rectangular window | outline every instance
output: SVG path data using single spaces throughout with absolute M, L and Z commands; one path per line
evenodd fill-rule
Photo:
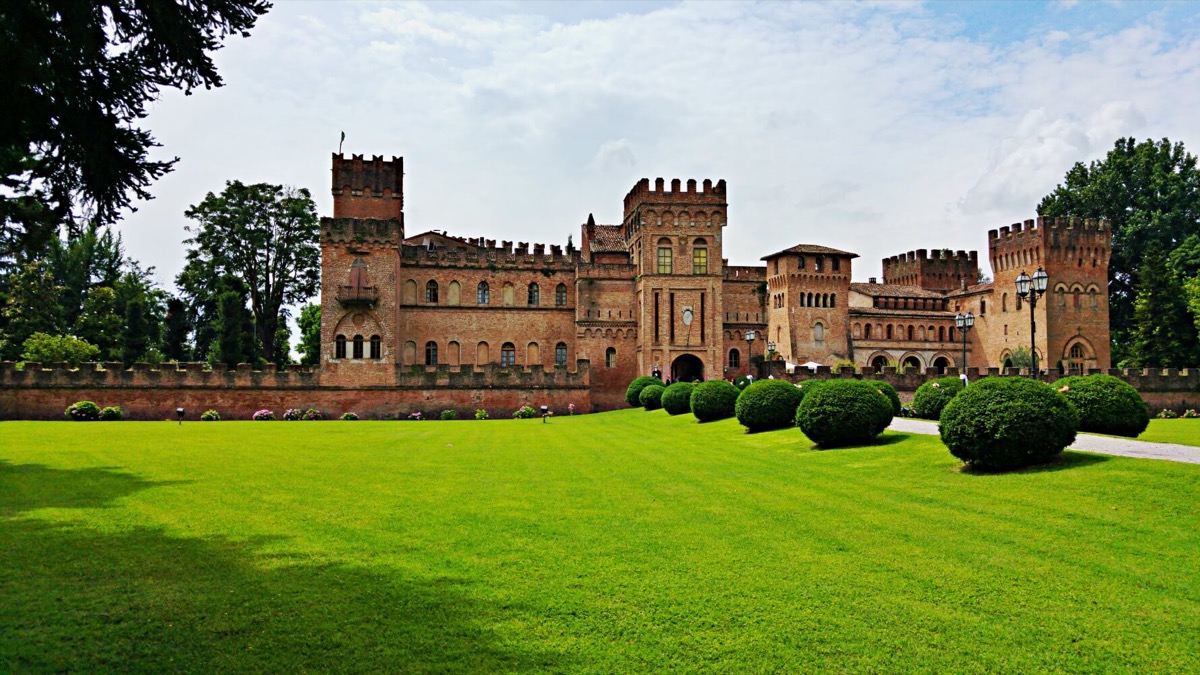
M 704 275 L 708 273 L 708 267 L 707 248 L 695 248 L 693 252 L 693 274 L 698 275 Z
M 555 362 L 556 366 L 567 366 L 567 346 L 561 343 L 556 346 L 555 357 Z
M 658 274 L 672 274 L 672 249 L 668 246 L 660 246 L 657 250 L 657 270 Z

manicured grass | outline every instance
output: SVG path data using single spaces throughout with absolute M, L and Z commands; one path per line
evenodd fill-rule
M 1200 419 L 1152 419 L 1147 429 L 1139 436 L 1137 440 L 1179 444 L 1200 447 Z
M 816 452 L 796 429 L 750 435 L 732 420 L 700 425 L 685 416 L 631 410 L 551 420 L 426 422 L 2 423 L 0 435 L 0 671 L 572 671 L 601 673 L 666 671 L 1198 671 L 1200 663 L 1200 466 L 1069 453 L 1055 464 L 1013 474 L 964 473 L 935 436 L 889 433 L 871 447 Z

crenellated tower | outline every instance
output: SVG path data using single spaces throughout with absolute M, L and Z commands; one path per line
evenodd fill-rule
M 1041 266 L 1049 276 L 1047 290 L 1036 306 L 1037 333 L 1034 337 L 1041 367 L 1110 368 L 1111 346 L 1107 340 L 1109 315 L 1107 286 L 1112 232 L 1107 221 L 1044 217 L 988 231 L 989 253 L 994 274 L 993 306 L 986 335 L 979 336 L 986 347 L 988 362 L 1002 365 L 1010 351 L 1029 345 L 1029 308 L 1016 295 L 1016 278 L 1023 271 L 1031 275 Z
M 668 190 L 664 178 L 657 178 L 652 188 L 649 179 L 643 178 L 626 195 L 624 205 L 623 231 L 637 279 L 635 290 L 639 322 L 637 374 L 649 374 L 658 369 L 667 377 L 687 380 L 721 376 L 723 363 L 722 302 L 722 232 L 727 220 L 726 182 L 705 180 L 699 186 L 696 180 L 673 179 Z
M 403 214 L 403 159 L 395 157 L 388 161 L 379 156 L 366 161 L 361 154 L 347 159 L 340 153 L 332 156 L 333 217 L 321 219 L 322 273 L 321 365 L 331 380 L 365 384 L 388 384 L 395 377 L 394 369 L 381 367 L 399 362 L 399 294 L 397 282 L 404 231 Z
M 817 362 L 829 364 L 850 358 L 849 331 L 847 322 L 853 259 L 859 256 L 853 253 L 818 245 L 801 244 L 764 257 L 766 263 L 768 316 L 767 340 L 774 342 L 781 358 L 792 363 Z
M 928 290 L 939 291 L 949 291 L 958 290 L 965 285 L 977 284 L 979 277 L 978 251 L 952 251 L 948 249 L 929 251 L 925 249 L 919 249 L 902 255 L 892 256 L 882 260 L 883 284 L 915 286 Z

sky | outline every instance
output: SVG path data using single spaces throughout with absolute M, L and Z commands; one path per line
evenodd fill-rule
M 727 180 L 729 208 L 723 251 L 732 265 L 760 264 L 761 256 L 801 242 L 856 252 L 855 280 L 881 275 L 880 259 L 919 248 L 986 251 L 986 231 L 1036 216 L 1036 206 L 1076 162 L 1100 159 L 1120 137 L 1170 139 L 1200 153 L 1200 3 L 1116 2 L 768 2 L 449 2 L 433 3 L 283 2 L 263 17 L 248 38 L 231 38 L 214 57 L 226 86 L 193 94 L 165 91 L 145 123 L 161 144 L 155 157 L 180 157 L 176 170 L 152 186 L 153 198 L 119 224 L 130 256 L 156 268 L 156 277 L 168 290 L 184 262 L 185 210 L 232 179 L 308 187 L 322 216 L 332 215 L 329 161 L 345 131 L 344 153 L 405 157 L 405 227 L 410 234 L 436 229 L 458 236 L 564 244 L 593 213 L 598 223 L 620 223 L 624 196 L 641 177 Z

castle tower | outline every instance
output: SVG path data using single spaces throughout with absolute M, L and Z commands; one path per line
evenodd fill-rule
M 1107 282 L 1111 245 L 1111 228 L 1107 222 L 1088 219 L 1040 217 L 988 232 L 989 253 L 994 274 L 993 303 L 985 330 L 978 338 L 990 363 L 1004 365 L 1006 356 L 1019 347 L 1029 348 L 1030 340 L 1029 308 L 1016 295 L 1016 278 L 1023 271 L 1032 276 L 1039 266 L 1048 274 L 1048 288 L 1036 307 L 1037 332 L 1035 336 L 1040 368 L 1109 368 L 1111 359 Z
M 366 162 L 360 154 L 347 159 L 336 153 L 332 158 L 332 192 L 334 199 L 334 217 L 321 219 L 322 272 L 321 293 L 321 366 L 331 381 L 358 384 L 389 384 L 395 376 L 394 368 L 383 366 L 398 363 L 400 338 L 397 330 L 400 304 L 397 283 L 403 237 L 403 159 L 394 157 L 389 162 L 378 156 Z
M 721 376 L 723 363 L 722 302 L 722 231 L 727 221 L 726 182 L 705 180 L 699 188 L 695 179 L 687 180 L 685 189 L 679 179 L 672 179 L 669 191 L 663 178 L 657 178 L 653 188 L 645 177 L 635 185 L 625 198 L 623 225 L 636 274 L 635 296 L 638 320 L 637 375 L 651 374 L 656 371 L 677 380 L 702 379 Z
M 926 290 L 941 291 L 952 291 L 960 289 L 964 283 L 969 286 L 977 283 L 979 278 L 978 253 L 974 251 L 933 250 L 932 254 L 923 248 L 906 254 L 882 259 L 883 283 L 906 286 L 916 286 Z
M 801 244 L 763 258 L 767 263 L 767 340 L 775 343 L 777 353 L 784 359 L 793 363 L 816 362 L 831 366 L 840 360 L 850 360 L 849 333 L 847 322 L 851 279 L 852 275 L 851 262 L 857 254 L 822 246 Z

